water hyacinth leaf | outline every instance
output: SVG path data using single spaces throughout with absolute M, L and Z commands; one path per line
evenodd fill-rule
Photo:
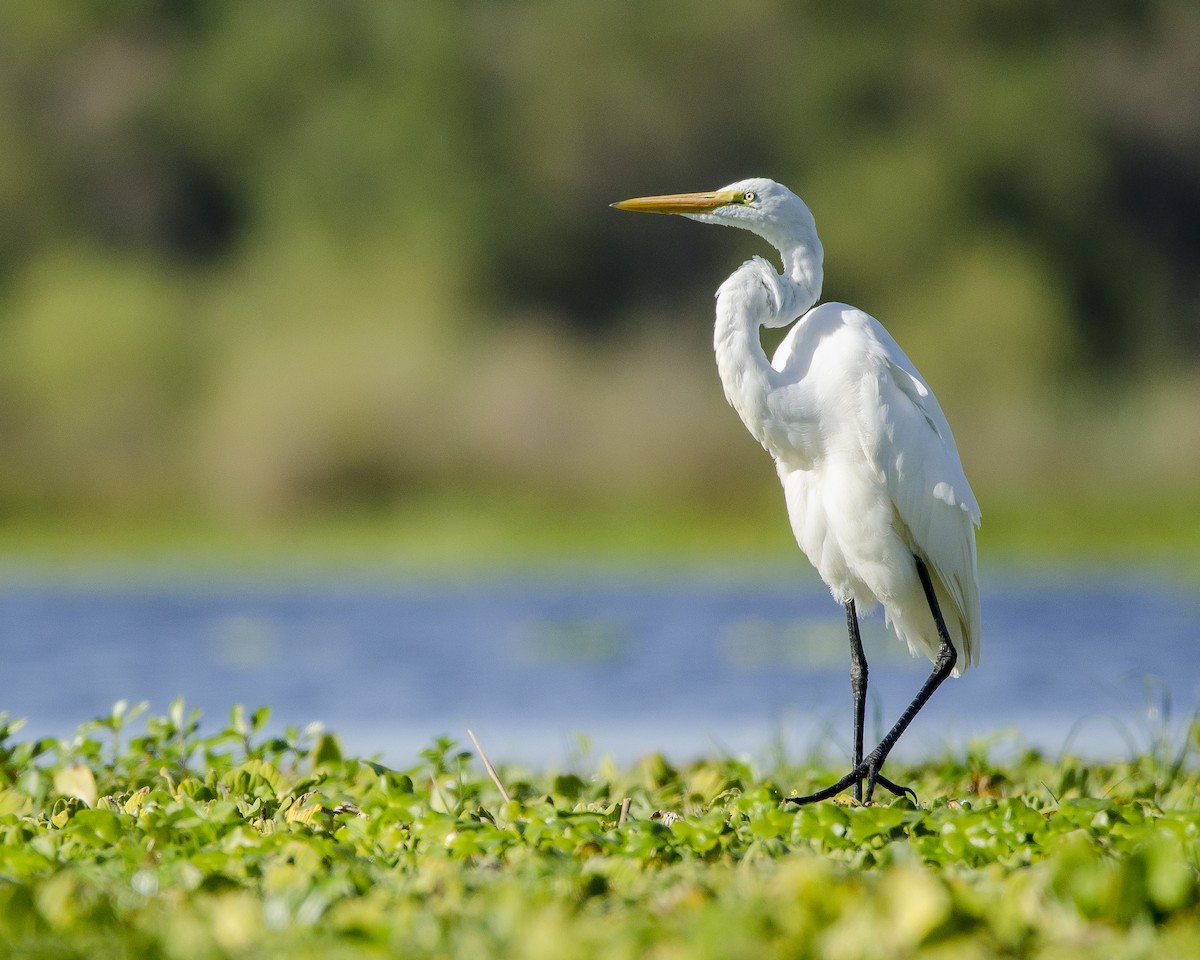
M 18 790 L 9 788 L 0 788 L 0 817 L 23 813 L 32 807 L 32 801 L 30 797 Z
M 1147 897 L 1155 913 L 1160 916 L 1169 915 L 1196 903 L 1198 890 L 1195 847 L 1192 845 L 1190 856 L 1186 849 L 1162 833 L 1151 839 L 1139 852 L 1145 864 Z
M 343 758 L 342 748 L 337 738 L 331 734 L 322 732 L 318 737 L 313 747 L 310 757 L 311 764 L 314 769 L 341 762 Z
M 121 807 L 126 813 L 135 814 L 150 795 L 151 789 L 149 786 L 144 786 L 133 792 Z
M 287 782 L 283 775 L 270 762 L 257 758 L 252 758 L 223 775 L 220 782 L 227 787 L 246 791 L 268 789 L 272 797 L 278 799 L 287 792 Z
M 121 815 L 110 810 L 94 809 L 83 809 L 75 813 L 66 828 L 71 835 L 85 839 L 91 843 L 104 845 L 115 843 L 122 838 L 126 831 L 126 824 Z
M 54 788 L 57 793 L 64 796 L 78 799 L 88 806 L 93 806 L 97 798 L 97 785 L 93 774 L 90 768 L 82 765 L 75 765 L 59 769 L 54 775 Z
M 552 790 L 555 795 L 563 798 L 572 803 L 583 795 L 588 786 L 576 774 L 563 774 L 555 777 Z

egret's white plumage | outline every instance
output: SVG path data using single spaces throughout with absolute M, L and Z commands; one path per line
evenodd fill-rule
M 761 236 L 781 252 L 782 273 L 758 256 L 744 263 L 720 287 L 716 296 L 715 354 L 726 396 L 749 430 L 775 460 L 796 541 L 839 601 L 865 611 L 880 602 L 893 629 L 909 646 L 936 661 L 942 644 L 914 557 L 924 562 L 957 657 L 954 676 L 978 659 L 979 611 L 974 532 L 981 512 L 966 479 L 947 420 L 927 383 L 881 323 L 860 310 L 840 303 L 817 304 L 823 279 L 823 252 L 810 211 L 795 193 L 769 179 L 748 179 L 710 193 L 641 198 L 614 205 L 634 211 L 681 214 L 700 221 L 744 228 Z M 769 362 L 760 343 L 759 328 L 793 325 Z

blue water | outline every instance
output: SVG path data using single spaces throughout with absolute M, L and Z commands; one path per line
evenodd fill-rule
M 817 580 L 805 574 L 759 577 L 751 570 L 620 572 L 580 569 L 460 578 L 323 574 L 286 579 L 167 577 L 148 572 L 101 580 L 6 575 L 0 582 L 0 710 L 28 719 L 27 734 L 64 736 L 120 699 L 145 700 L 160 714 L 177 695 L 204 712 L 204 729 L 220 730 L 233 704 L 271 706 L 275 727 L 319 721 L 340 736 L 349 751 L 406 766 L 440 734 L 465 742 L 470 727 L 493 757 L 551 764 L 601 754 L 627 759 L 656 749 L 679 761 L 711 751 L 761 756 L 781 746 L 797 758 L 818 750 L 833 758 L 849 754 L 850 703 L 847 650 L 841 609 Z M 916 756 L 990 737 L 998 744 L 1124 757 L 1164 729 L 1180 728 L 1200 702 L 1200 594 L 1147 571 L 1135 575 L 1057 570 L 985 576 L 982 663 L 957 680 L 948 680 L 902 739 L 900 752 Z M 876 616 L 864 621 L 864 640 L 871 665 L 869 732 L 882 733 L 922 682 L 930 664 L 912 658 Z

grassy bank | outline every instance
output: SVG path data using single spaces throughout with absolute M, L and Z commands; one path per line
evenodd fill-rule
M 764 771 L 721 757 L 680 769 L 654 755 L 624 770 L 603 762 L 591 770 L 530 772 L 501 765 L 497 783 L 487 777 L 475 753 L 435 743 L 403 771 L 344 756 L 335 737 L 318 730 L 265 734 L 266 712 L 235 711 L 225 729 L 208 731 L 177 702 L 166 715 L 133 722 L 122 708 L 64 741 L 22 741 L 17 723 L 6 722 L 0 744 L 0 953 L 25 957 L 556 957 L 1054 957 L 1194 956 L 1200 937 L 1198 730 L 1180 754 L 1153 750 L 1131 762 L 1109 765 L 1027 756 L 1001 767 L 984 755 L 949 756 L 914 768 L 888 770 L 921 797 L 868 808 L 830 802 L 796 811 L 780 798 L 829 779 L 835 771 L 785 767 Z
M 791 536 L 781 495 L 773 488 L 741 505 L 693 503 L 567 503 L 513 491 L 418 498 L 398 508 L 313 514 L 270 523 L 174 513 L 133 516 L 95 515 L 9 516 L 0 520 L 0 557 L 11 569 L 86 568 L 157 563 L 167 557 L 188 569 L 244 567 L 286 571 L 288 567 L 341 568 L 366 565 L 375 570 L 456 571 L 558 561 L 565 557 L 620 563 L 731 563 L 807 566 Z M 981 565 L 1015 563 L 1156 564 L 1187 578 L 1200 578 L 1200 500 L 1180 495 L 1129 500 L 1047 494 L 1034 503 L 989 498 L 978 539 Z

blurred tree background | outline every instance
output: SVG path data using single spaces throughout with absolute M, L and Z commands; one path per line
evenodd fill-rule
M 0 517 L 60 523 L 86 517 L 200 516 L 222 525 L 292 524 L 348 511 L 389 516 L 428 504 L 486 511 L 533 504 L 537 519 L 575 511 L 683 510 L 697 519 L 761 515 L 773 546 L 788 537 L 773 470 L 725 404 L 711 358 L 712 291 L 747 254 L 768 252 L 750 235 L 612 213 L 607 203 L 632 195 L 710 188 L 753 174 L 788 182 L 813 208 L 826 247 L 826 299 L 847 300 L 882 318 L 938 391 L 988 520 L 1029 514 L 1052 502 L 1094 502 L 1115 513 L 1150 503 L 1191 506 L 1171 523 L 1200 526 L 1200 7 L 1192 0 L 897 2 L 444 0 L 6 0 L 0 17 Z

